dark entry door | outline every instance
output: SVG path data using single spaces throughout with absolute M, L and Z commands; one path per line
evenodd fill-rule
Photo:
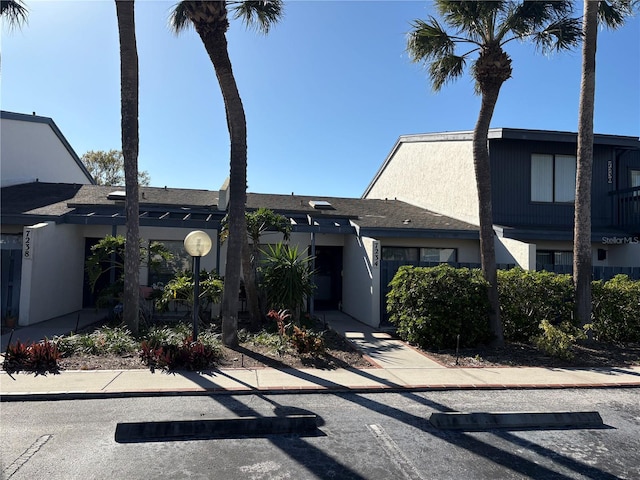
M 343 257 L 343 248 L 334 246 L 316 246 L 315 253 L 316 253 L 315 264 L 316 274 L 314 277 L 316 288 L 314 295 L 314 306 L 316 310 L 327 310 L 338 309 L 341 303 L 342 297 L 342 279 Z

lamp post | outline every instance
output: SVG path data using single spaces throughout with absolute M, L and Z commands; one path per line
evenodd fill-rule
M 197 342 L 198 330 L 199 291 L 199 281 L 200 257 L 207 255 L 211 249 L 212 241 L 207 233 L 198 230 L 190 232 L 184 239 L 184 246 L 188 254 L 193 257 L 194 292 L 193 305 L 193 331 L 192 340 Z

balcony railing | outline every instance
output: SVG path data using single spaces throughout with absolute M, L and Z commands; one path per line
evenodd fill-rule
M 613 198 L 614 214 L 614 219 L 617 219 L 617 226 L 624 227 L 636 231 L 640 231 L 640 186 L 626 189 L 614 191 L 609 193 Z

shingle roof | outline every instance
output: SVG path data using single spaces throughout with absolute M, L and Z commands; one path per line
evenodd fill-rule
M 93 185 L 81 185 L 39 182 L 3 187 L 1 191 L 2 210 L 3 214 L 22 214 L 60 216 L 70 212 L 76 207 L 83 206 L 116 206 L 118 202 L 108 199 L 108 195 L 115 191 L 123 191 L 125 187 L 117 187 Z M 216 209 L 218 198 L 217 191 L 147 187 L 140 187 L 140 208 L 151 206 L 164 207 L 196 207 Z
M 71 223 L 105 225 L 125 224 L 124 201 L 109 199 L 109 194 L 115 191 L 124 191 L 123 187 L 63 184 L 37 182 L 1 188 L 2 214 L 2 222 L 9 224 L 25 224 L 29 222 L 53 220 L 60 223 Z M 140 187 L 140 225 L 191 228 L 217 228 L 224 213 L 217 210 L 217 191 Z
M 250 193 L 247 197 L 247 209 L 256 209 L 262 207 L 271 209 L 279 213 L 310 215 L 316 218 L 347 218 L 362 228 L 380 229 L 421 230 L 437 230 L 477 232 L 479 228 L 474 225 L 435 213 L 398 200 L 342 198 L 318 196 L 255 194 Z M 315 200 L 322 200 L 330 203 L 335 208 L 332 210 L 316 210 L 308 203 Z
M 309 215 L 319 224 L 340 227 L 350 227 L 352 223 L 362 229 L 403 231 L 408 232 L 419 230 L 464 232 L 473 235 L 479 230 L 477 226 L 448 217 L 396 200 L 366 199 L 249 193 L 247 197 L 247 209 L 264 207 L 305 222 Z M 1 188 L 2 216 L 15 215 L 54 217 L 88 215 L 94 210 L 106 210 L 121 211 L 123 202 L 108 199 L 109 194 L 115 191 L 123 191 L 122 187 L 44 183 L 44 181 Z M 220 217 L 223 213 L 217 211 L 218 191 L 148 187 L 140 187 L 140 210 L 181 212 L 187 210 L 203 212 L 209 211 Z M 314 209 L 310 201 L 324 201 L 329 203 L 333 209 Z M 148 217 L 160 218 L 155 214 Z M 173 219 L 178 217 L 168 216 Z
M 1 207 L 3 216 L 11 214 L 22 214 L 59 216 L 72 210 L 67 207 L 67 202 L 75 197 L 81 188 L 82 185 L 36 182 L 6 187 L 1 189 Z

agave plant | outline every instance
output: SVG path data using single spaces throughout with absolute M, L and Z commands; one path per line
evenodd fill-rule
M 306 298 L 312 294 L 315 288 L 312 280 L 313 272 L 310 267 L 313 257 L 305 255 L 294 246 L 279 243 L 274 246 L 269 245 L 267 250 L 261 250 L 264 256 L 261 268 L 262 277 L 261 286 L 265 291 L 269 308 L 277 310 L 285 309 L 290 312 L 294 321 L 298 321 Z

